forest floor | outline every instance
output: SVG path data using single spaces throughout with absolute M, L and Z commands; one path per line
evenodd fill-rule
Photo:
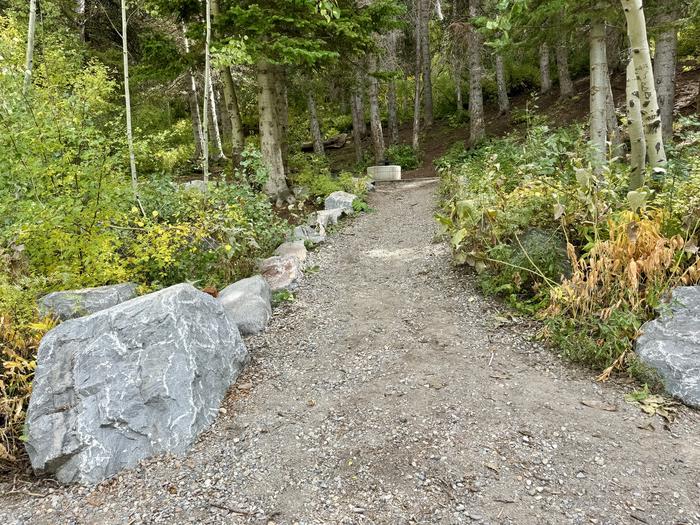
M 0 481 L 0 523 L 78 524 L 194 523 L 317 524 L 456 523 L 509 524 L 700 524 L 700 412 L 682 408 L 672 426 L 624 401 L 624 394 L 635 386 L 624 382 L 596 383 L 591 371 L 572 366 L 533 339 L 538 326 L 512 316 L 505 308 L 479 294 L 472 276 L 451 266 L 448 246 L 437 238 L 435 179 L 382 185 L 368 198 L 373 210 L 341 226 L 325 245 L 309 254 L 311 267 L 292 302 L 276 309 L 268 331 L 247 341 L 253 361 L 231 391 L 219 418 L 186 455 L 153 458 L 93 488 L 63 487 L 35 478 Z

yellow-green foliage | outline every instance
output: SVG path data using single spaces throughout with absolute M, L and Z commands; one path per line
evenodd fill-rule
M 36 350 L 42 335 L 54 325 L 53 320 L 38 320 L 34 295 L 41 289 L 40 282 L 20 277 L 13 272 L 11 266 L 14 261 L 9 255 L 0 252 L 0 448 L 0 472 L 24 453 L 20 438 L 31 391 L 31 384 L 36 364 L 35 359 Z
M 337 176 L 332 176 L 327 157 L 300 153 L 290 158 L 290 165 L 293 173 L 292 178 L 293 184 L 304 188 L 310 197 L 319 205 L 327 195 L 336 191 L 344 191 L 352 193 L 361 198 L 366 194 L 366 182 L 370 179 L 366 177 L 358 177 L 349 172 L 343 172 Z

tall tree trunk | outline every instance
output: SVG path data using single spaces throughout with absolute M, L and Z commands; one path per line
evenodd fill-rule
M 549 45 L 545 42 L 540 45 L 539 52 L 540 75 L 541 85 L 540 91 L 542 95 L 551 92 L 552 84 L 550 72 L 550 54 Z
M 369 92 L 370 116 L 370 123 L 373 145 L 375 162 L 377 165 L 384 162 L 385 152 L 385 147 L 379 106 L 378 87 L 378 80 L 374 74 L 377 72 L 377 61 L 376 57 L 372 55 L 370 59 Z
M 616 111 L 616 107 L 613 94 L 610 75 L 610 71 L 606 64 L 605 72 L 606 94 L 606 118 L 607 136 L 612 148 L 612 156 L 619 157 L 624 154 L 624 147 L 623 140 L 618 122 Z M 606 54 L 607 56 L 607 47 Z
M 316 107 L 315 100 L 312 92 L 310 89 L 307 94 L 307 105 L 309 113 L 309 123 L 310 131 L 312 136 L 314 153 L 318 155 L 324 155 L 324 147 Z
M 189 85 L 189 94 L 188 99 L 189 103 L 195 143 L 195 159 L 199 160 L 203 157 L 205 149 L 203 134 L 203 128 L 200 111 L 197 85 L 192 68 L 188 69 Z M 188 55 L 190 51 L 189 40 L 187 36 L 187 28 L 183 21 L 182 28 L 185 51 Z
M 368 136 L 368 130 L 365 117 L 364 94 L 367 80 L 365 71 L 361 67 L 356 70 L 355 89 L 355 94 L 356 98 L 355 102 L 360 120 L 359 118 L 361 137 L 363 138 Z
M 421 11 L 420 25 L 421 29 L 421 37 L 420 41 L 421 47 L 422 76 L 423 80 L 424 115 L 425 127 L 431 127 L 434 121 L 433 112 L 433 99 L 431 73 L 431 67 L 432 63 L 430 51 L 430 36 L 429 32 L 430 12 L 430 0 L 418 0 L 425 2 Z
M 30 87 L 33 67 L 34 44 L 36 27 L 36 0 L 30 0 L 29 5 L 29 18 L 25 65 L 23 89 L 23 93 L 26 97 Z M 123 11 L 126 8 L 122 7 Z
M 85 0 L 76 0 L 76 5 L 75 9 L 79 33 L 81 42 L 85 42 L 85 29 L 86 21 L 85 12 L 86 4 Z
M 354 87 L 350 99 L 353 127 L 353 142 L 356 156 L 356 160 L 359 164 L 363 159 L 362 137 L 363 138 L 362 130 L 364 123 L 364 116 L 360 107 L 358 94 L 356 89 Z
M 439 21 L 443 21 L 444 20 L 444 16 L 442 11 L 441 0 L 436 0 L 435 3 L 435 12 L 436 16 Z
M 573 97 L 574 91 L 573 83 L 570 76 L 568 58 L 568 47 L 564 41 L 560 40 L 557 44 L 556 49 L 556 57 L 561 99 Z
M 204 78 L 203 101 L 203 113 L 202 117 L 203 131 L 203 148 L 204 152 L 203 159 L 203 180 L 206 184 L 209 180 L 209 124 L 208 120 L 209 116 L 209 97 L 211 90 L 211 76 L 210 53 L 211 31 L 211 0 L 205 0 L 206 9 L 205 10 L 205 57 Z
M 397 144 L 399 141 L 399 135 L 397 111 L 397 99 L 396 80 L 393 76 L 389 80 L 388 84 L 387 99 L 387 116 L 389 132 L 389 140 L 390 144 Z M 388 36 L 388 65 L 392 75 L 396 73 L 397 67 L 397 60 L 396 51 L 398 35 L 398 31 L 392 31 Z
M 654 77 L 656 81 L 657 94 L 662 128 L 662 135 L 665 142 L 673 140 L 673 113 L 675 101 L 676 67 L 678 38 L 677 37 L 677 29 L 674 24 L 676 16 L 671 13 L 667 13 L 660 19 L 663 26 L 662 31 L 656 39 L 656 51 L 654 61 Z
M 628 32 L 641 101 L 641 108 L 644 125 L 645 138 L 647 145 L 647 155 L 652 168 L 657 171 L 664 172 L 667 161 L 665 153 L 660 114 L 648 42 L 645 16 L 641 0 L 620 0 L 626 16 Z
M 128 43 L 127 28 L 126 5 L 126 0 L 121 0 L 122 44 L 125 103 L 127 140 L 129 153 L 132 190 L 137 201 L 139 201 L 137 175 L 135 161 L 132 126 L 129 80 Z
M 188 91 L 188 102 L 190 110 L 193 132 L 195 148 L 194 158 L 198 160 L 202 159 L 203 151 L 202 146 L 203 142 L 202 133 L 202 128 L 198 98 L 195 90 L 191 88 Z
M 389 131 L 389 140 L 390 144 L 398 144 L 399 140 L 399 133 L 397 109 L 396 80 L 393 78 L 389 80 L 387 98 L 387 116 Z
M 475 145 L 483 139 L 485 135 L 485 129 L 483 99 L 482 82 L 482 65 L 481 61 L 482 51 L 482 38 L 474 26 L 470 24 L 468 36 L 469 40 L 469 77 L 470 93 L 469 100 L 470 122 L 470 136 L 469 141 L 471 146 Z M 469 16 L 472 21 L 480 15 L 480 0 L 469 0 Z
M 631 190 L 636 190 L 644 185 L 645 169 L 646 145 L 644 135 L 642 119 L 640 95 L 633 61 L 630 59 L 627 68 L 626 88 L 628 129 L 630 140 L 630 161 L 631 169 L 629 185 Z
M 453 73 L 455 88 L 456 106 L 456 110 L 458 113 L 464 110 L 462 87 L 461 76 L 462 78 L 462 68 L 461 63 L 458 58 L 455 57 L 453 60 Z
M 607 110 L 606 106 L 607 92 L 607 77 L 606 34 L 604 21 L 597 20 L 592 23 L 590 33 L 590 139 L 591 139 L 594 169 L 599 173 L 606 160 L 607 140 Z
M 245 135 L 242 122 L 238 100 L 231 70 L 229 66 L 223 66 L 220 71 L 223 81 L 223 89 L 226 113 L 230 122 L 231 134 L 231 156 L 235 168 L 240 162 L 243 150 L 245 146 Z M 220 15 L 218 0 L 211 0 L 211 7 L 212 13 L 215 18 Z
M 414 76 L 415 80 L 414 89 L 414 102 L 413 115 L 412 138 L 412 146 L 415 153 L 418 154 L 420 147 L 421 100 L 421 74 L 422 70 L 421 61 L 421 45 L 422 33 L 421 28 L 422 8 L 423 0 L 415 0 L 416 19 L 415 32 L 415 61 Z
M 288 132 L 289 122 L 289 118 L 287 82 L 287 73 L 283 66 L 277 68 L 275 77 L 277 93 L 277 110 L 279 125 L 280 148 L 281 148 L 285 173 L 288 173 L 289 141 Z
M 264 61 L 260 61 L 257 65 L 258 95 L 258 104 L 261 150 L 263 163 L 268 170 L 268 178 L 264 186 L 264 191 L 272 200 L 281 205 L 289 194 L 289 189 L 286 182 L 284 165 L 281 147 L 279 140 L 279 128 L 276 104 L 277 97 L 274 66 Z
M 210 71 L 210 79 L 209 92 L 211 109 L 210 113 L 210 117 L 214 140 L 215 160 L 220 160 L 227 159 L 223 151 L 221 136 L 217 112 L 217 107 L 214 86 L 215 82 L 214 82 L 211 70 Z
M 504 61 L 501 54 L 497 53 L 495 56 L 495 64 L 498 94 L 498 98 L 499 114 L 503 115 L 509 112 L 510 108 L 510 104 L 508 96 L 506 79 Z

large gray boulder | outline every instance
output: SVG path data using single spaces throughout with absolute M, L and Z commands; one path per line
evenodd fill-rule
M 266 280 L 260 274 L 236 282 L 223 289 L 218 295 L 218 299 L 229 316 L 234 322 L 242 335 L 251 335 L 260 333 L 265 329 L 272 315 L 271 302 L 271 290 Z
M 40 316 L 53 316 L 63 321 L 92 314 L 111 307 L 136 297 L 137 284 L 131 283 L 123 283 L 125 284 L 112 285 L 90 288 L 54 292 L 40 298 L 38 302 Z
M 700 286 L 675 288 L 672 293 L 670 302 L 661 309 L 659 318 L 643 325 L 641 334 L 636 345 L 636 352 L 641 361 L 658 371 L 664 382 L 668 392 L 690 406 L 700 408 Z
M 353 210 L 352 205 L 353 201 L 358 197 L 353 194 L 341 191 L 336 191 L 327 196 L 324 203 L 326 210 L 337 209 L 346 209 Z
M 225 393 L 248 360 L 248 354 L 237 329 L 217 300 L 187 284 L 180 284 L 121 304 L 85 317 L 67 321 L 49 332 L 42 341 L 38 352 L 37 367 L 27 418 L 28 439 L 26 448 L 35 471 L 51 473 L 60 481 L 93 484 L 112 476 L 122 469 L 136 465 L 139 460 L 163 452 L 181 453 L 187 450 L 196 438 L 215 418 Z
M 259 269 L 261 274 L 267 282 L 273 292 L 284 290 L 291 290 L 295 288 L 303 275 L 301 267 L 301 263 L 295 256 L 273 256 L 259 262 Z

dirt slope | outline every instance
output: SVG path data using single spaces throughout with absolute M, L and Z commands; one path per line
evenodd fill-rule
M 157 457 L 93 489 L 60 488 L 49 482 L 16 480 L 14 492 L 0 497 L 0 523 L 95 524 L 177 523 L 426 524 L 700 524 L 700 413 L 685 409 L 671 429 L 623 401 L 624 386 L 595 384 L 590 372 L 571 367 L 528 339 L 533 330 L 523 323 L 504 320 L 498 306 L 479 295 L 470 277 L 451 268 L 447 246 L 434 241 L 434 181 L 381 186 L 369 199 L 375 210 L 346 226 L 310 258 L 319 271 L 309 273 L 294 302 L 277 310 L 267 333 L 248 341 L 254 360 L 225 403 L 226 410 L 186 457 Z M 14 487 L 11 481 L 0 485 L 0 495 Z

